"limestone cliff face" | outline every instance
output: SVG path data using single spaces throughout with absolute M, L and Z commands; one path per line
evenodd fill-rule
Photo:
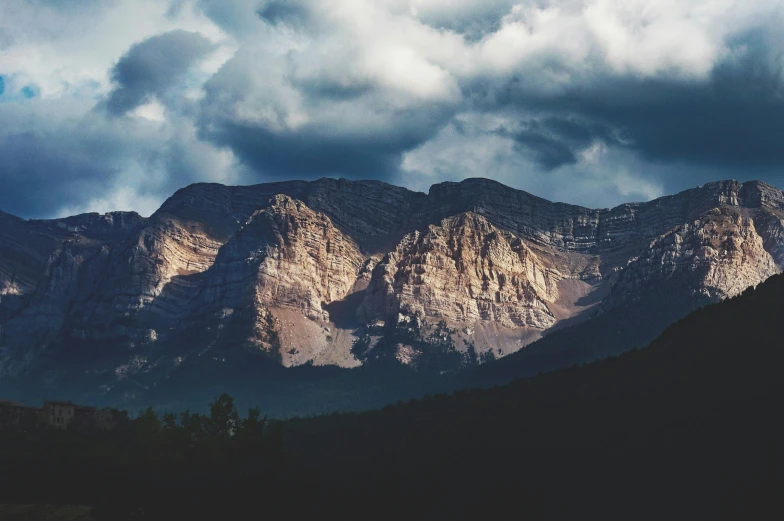
M 294 309 L 313 320 L 327 320 L 328 316 L 322 305 L 344 298 L 353 287 L 365 259 L 357 244 L 335 227 L 329 218 L 310 209 L 303 203 L 282 195 L 274 197 L 272 206 L 252 215 L 250 222 L 224 250 L 229 259 L 239 252 L 250 252 L 246 260 L 259 259 L 257 282 L 255 286 L 256 299 L 270 307 Z
M 6 285 L 6 297 L 17 296 L 18 308 L 4 330 L 3 344 L 29 343 L 31 338 L 49 338 L 58 334 L 75 302 L 80 301 L 95 288 L 96 284 L 105 281 L 105 267 L 112 247 L 127 239 L 144 225 L 145 220 L 136 214 L 118 212 L 104 215 L 89 214 L 52 221 L 23 221 L 16 230 L 8 226 L 2 227 L 6 231 L 16 232 L 16 240 L 9 243 L 24 246 L 9 255 L 4 255 L 2 260 L 11 266 L 13 284 Z
M 181 310 L 171 299 L 161 299 L 164 290 L 170 290 L 178 275 L 203 271 L 212 264 L 220 243 L 209 236 L 200 226 L 163 218 L 152 219 L 148 222 L 133 218 L 130 223 L 109 214 L 102 222 L 81 233 L 77 230 L 65 238 L 47 261 L 47 268 L 41 281 L 28 296 L 26 306 L 6 325 L 4 344 L 11 347 L 28 345 L 33 337 L 39 343 L 65 338 L 109 338 L 121 335 L 134 338 L 146 335 L 149 328 L 144 324 L 131 324 L 130 319 L 143 310 L 153 310 L 169 319 L 175 319 Z M 108 226 L 107 219 L 114 222 L 114 227 Z
M 24 296 L 34 292 L 38 284 L 45 275 L 53 254 L 65 244 L 97 245 L 121 237 L 125 237 L 128 232 L 139 228 L 145 220 L 134 213 L 117 212 L 104 215 L 90 214 L 48 221 L 26 221 L 0 211 L 0 298 L 4 296 Z
M 755 228 L 754 220 L 737 207 L 723 207 L 713 209 L 695 221 L 679 226 L 652 242 L 642 255 L 631 259 L 625 268 L 621 270 L 610 295 L 603 304 L 604 309 L 631 299 L 638 300 L 644 296 L 644 289 L 648 286 L 661 283 L 666 280 L 678 280 L 684 292 L 697 296 L 719 299 L 735 296 L 750 286 L 754 286 L 780 271 L 773 257 L 764 247 L 764 241 Z
M 269 206 L 253 214 L 248 221 L 221 250 L 214 265 L 206 275 L 206 279 L 197 299 L 202 309 L 220 310 L 224 315 L 237 313 L 245 318 L 249 331 L 246 340 L 263 351 L 283 350 L 280 355 L 286 365 L 296 365 L 316 358 L 325 347 L 326 335 L 311 338 L 303 337 L 296 347 L 289 345 L 278 335 L 285 332 L 296 339 L 300 333 L 317 324 L 319 332 L 328 327 L 329 317 L 324 305 L 345 298 L 352 290 L 366 261 L 356 243 L 335 227 L 329 218 L 310 209 L 303 203 L 284 195 L 273 196 Z M 344 346 L 343 355 L 347 356 L 349 346 Z
M 123 362 L 117 367 L 90 367 L 88 371 L 132 377 L 132 373 L 175 368 L 192 361 L 218 363 L 237 352 L 257 352 L 291 366 L 310 362 L 348 367 L 360 364 L 351 346 L 373 325 L 417 322 L 433 325 L 444 321 L 459 341 L 455 347 L 502 356 L 521 348 L 550 330 L 634 302 L 646 309 L 664 305 L 653 289 L 666 286 L 684 309 L 731 296 L 784 268 L 784 193 L 762 182 L 718 182 L 652 201 L 599 210 L 551 202 L 482 178 L 434 185 L 426 195 L 379 182 L 323 179 L 312 182 L 297 181 L 241 187 L 199 183 L 179 190 L 149 219 L 131 213 L 89 214 L 49 221 L 26 221 L 0 212 L 0 375 L 25 374 L 53 353 L 107 352 Z M 411 351 L 404 342 L 397 351 Z
M 481 215 L 468 213 L 444 220 L 438 226 L 432 225 L 425 230 L 407 235 L 376 267 L 365 299 L 359 311 L 364 320 L 386 319 L 400 314 L 416 316 L 434 322 L 445 320 L 451 324 L 472 326 L 478 321 L 494 321 L 508 328 L 531 327 L 546 329 L 557 321 L 547 305 L 558 300 L 558 281 L 564 276 L 545 265 L 522 240 L 493 226 Z
M 47 259 L 58 247 L 63 238 L 56 228 L 52 229 L 48 227 L 41 228 L 11 215 L 0 212 L 0 320 L 6 319 L 21 304 L 20 297 L 31 293 L 46 272 Z

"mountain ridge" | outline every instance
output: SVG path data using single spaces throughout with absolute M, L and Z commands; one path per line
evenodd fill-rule
M 499 187 L 522 195 L 530 199 L 553 205 L 600 212 L 610 212 L 632 206 L 641 206 L 654 204 L 691 193 L 709 190 L 715 187 L 735 186 L 745 193 L 752 188 L 758 188 L 757 195 L 773 192 L 781 193 L 782 189 L 759 180 L 741 181 L 730 179 L 710 182 L 672 194 L 665 195 L 646 201 L 632 201 L 621 203 L 613 207 L 590 207 L 572 203 L 549 200 L 522 189 L 517 189 L 488 178 L 476 177 L 466 178 L 460 181 L 446 181 L 432 184 L 426 192 L 417 191 L 378 180 L 354 180 L 343 178 L 324 177 L 311 181 L 300 180 L 260 183 L 249 185 L 228 185 L 212 182 L 195 182 L 178 189 L 162 203 L 158 210 L 146 218 L 133 210 L 115 210 L 103 213 L 97 212 L 87 212 L 64 217 L 42 218 L 25 218 L 0 210 L 0 217 L 9 217 L 27 222 L 48 223 L 66 222 L 70 220 L 121 214 L 134 215 L 146 220 L 161 212 L 165 212 L 169 203 L 191 191 L 207 188 L 213 189 L 244 190 L 264 189 L 264 192 L 285 193 L 291 190 L 302 190 L 306 187 L 323 183 L 376 185 L 421 196 L 434 196 L 433 191 L 439 192 L 446 188 L 465 186 L 473 184 L 479 184 Z M 784 211 L 784 198 L 778 197 L 777 209 Z
M 704 303 L 734 295 L 784 268 L 784 192 L 762 182 L 719 181 L 644 203 L 626 203 L 610 209 L 592 209 L 550 201 L 484 178 L 434 184 L 426 194 L 380 182 L 324 178 L 314 181 L 291 181 L 245 186 L 196 183 L 174 192 L 150 218 L 131 212 L 94 213 L 53 220 L 21 220 L 0 214 L 0 381 L 9 378 L 42 378 L 52 387 L 93 374 L 104 394 L 129 385 L 143 390 L 182 372 L 183 360 L 199 361 L 207 373 L 244 351 L 290 366 L 309 364 L 354 367 L 388 356 L 414 368 L 443 348 L 469 361 L 508 355 L 562 327 L 609 316 L 630 304 L 639 307 L 639 318 L 663 303 L 655 287 L 672 287 L 680 308 L 635 337 L 633 333 L 623 342 L 646 342 L 671 320 Z

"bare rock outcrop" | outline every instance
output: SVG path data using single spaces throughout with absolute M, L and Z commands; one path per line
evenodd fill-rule
M 545 329 L 553 325 L 556 320 L 547 304 L 558 300 L 558 282 L 563 276 L 543 263 L 521 239 L 492 225 L 482 216 L 470 213 L 443 220 L 439 226 L 431 225 L 425 231 L 409 234 L 376 267 L 364 302 L 359 312 L 363 320 L 386 319 L 400 314 L 417 316 L 430 321 L 445 320 L 452 324 L 473 325 L 478 321 L 494 321 L 508 328 L 525 327 Z
M 755 228 L 754 220 L 737 207 L 725 206 L 711 210 L 694 221 L 677 227 L 654 241 L 641 255 L 630 260 L 625 268 L 621 270 L 610 295 L 603 304 L 603 309 L 620 304 L 626 300 L 643 298 L 645 287 L 671 279 L 678 280 L 683 291 L 693 295 L 719 299 L 735 296 L 750 286 L 755 286 L 780 271 L 772 255 L 765 247 L 765 242 Z
M 270 308 L 284 308 L 296 310 L 312 320 L 328 320 L 322 305 L 344 298 L 353 287 L 365 259 L 355 242 L 338 230 L 326 216 L 314 212 L 301 202 L 284 195 L 277 195 L 270 206 L 256 212 L 231 240 L 222 248 L 202 293 L 204 301 L 219 303 L 223 307 L 234 307 L 251 301 Z
M 336 228 L 328 217 L 313 211 L 302 202 L 285 195 L 275 195 L 267 207 L 254 213 L 232 239 L 224 245 L 206 277 L 198 298 L 200 312 L 220 310 L 225 314 L 244 316 L 245 340 L 259 349 L 270 352 L 281 350 L 280 356 L 288 366 L 314 360 L 326 348 L 327 334 L 314 335 L 328 327 L 330 317 L 324 305 L 344 298 L 351 292 L 365 263 L 365 258 L 354 241 Z M 350 344 L 341 347 L 347 358 Z

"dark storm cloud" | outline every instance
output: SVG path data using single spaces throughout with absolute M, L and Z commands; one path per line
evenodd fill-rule
M 72 136 L 64 136 L 36 131 L 27 131 L 6 135 L 0 135 L 0 176 L 3 188 L 0 192 L 0 209 L 13 214 L 23 216 L 50 216 L 57 209 L 82 203 L 86 193 L 100 193 L 109 187 L 114 173 L 106 166 L 106 156 L 118 153 L 116 149 L 111 151 L 112 143 L 97 139 L 79 144 L 79 139 L 74 140 Z M 114 147 L 123 147 L 122 142 L 116 142 Z
M 0 209 L 27 218 L 42 218 L 85 211 L 135 210 L 148 215 L 170 194 L 185 185 L 221 174 L 226 167 L 209 144 L 198 141 L 189 131 L 191 123 L 187 118 L 173 117 L 165 124 L 152 123 L 138 118 L 107 118 L 101 111 L 89 111 L 83 116 L 52 118 L 47 107 L 27 112 L 23 104 L 1 103 L 0 109 L 0 143 Z
M 278 178 L 314 179 L 325 176 L 382 179 L 392 183 L 399 182 L 400 168 L 403 153 L 416 147 L 430 139 L 449 120 L 451 112 L 435 106 L 420 110 L 400 111 L 392 115 L 383 115 L 390 122 L 383 128 L 358 129 L 333 127 L 327 122 L 315 122 L 296 129 L 272 129 L 265 125 L 248 123 L 234 118 L 222 116 L 228 110 L 222 101 L 236 97 L 229 89 L 208 86 L 208 94 L 204 101 L 202 118 L 199 122 L 200 137 L 219 146 L 229 147 L 242 162 L 267 179 Z M 324 100 L 335 101 L 335 95 L 322 93 Z
M 255 32 L 258 28 L 257 24 L 266 23 L 272 25 L 285 25 L 299 29 L 303 29 L 310 21 L 309 5 L 307 1 L 289 0 L 197 0 L 197 3 L 203 12 L 214 22 L 228 32 L 238 34 Z M 175 14 L 186 0 L 175 0 L 169 11 Z
M 460 34 L 469 42 L 476 42 L 498 30 L 502 24 L 502 19 L 514 6 L 519 0 L 484 0 L 478 1 L 474 0 L 461 4 L 455 4 L 443 6 L 430 10 L 426 9 L 419 13 L 420 19 L 425 23 L 435 28 L 454 32 Z
M 210 40 L 197 33 L 177 30 L 152 37 L 131 47 L 127 53 L 119 60 L 112 70 L 112 78 L 116 86 L 109 96 L 106 102 L 107 109 L 111 114 L 120 115 L 148 101 L 150 97 L 156 95 L 160 96 L 182 79 L 194 62 L 205 55 L 215 47 Z
M 228 146 L 248 165 L 268 178 L 280 178 L 313 179 L 325 176 L 339 176 L 351 178 L 380 179 L 396 182 L 403 149 L 412 148 L 421 141 L 414 136 L 400 136 L 394 142 L 372 137 L 349 139 L 326 135 L 318 131 L 277 133 L 257 127 L 225 123 L 220 130 L 206 136 L 217 144 Z
M 715 68 L 708 83 L 703 85 L 645 83 L 637 88 L 638 99 L 650 99 L 645 103 L 636 103 L 620 93 L 603 106 L 595 105 L 596 116 L 607 119 L 627 128 L 637 147 L 645 157 L 655 160 L 682 160 L 712 166 L 759 169 L 784 167 L 784 100 L 781 55 L 771 56 L 758 36 L 750 36 L 739 41 L 736 47 L 744 50 L 741 55 L 732 55 Z
M 263 20 L 272 24 L 286 24 L 295 26 L 305 24 L 309 14 L 306 8 L 302 5 L 296 2 L 284 0 L 274 0 L 268 2 L 257 10 L 258 16 Z
M 696 81 L 672 77 L 642 78 L 631 75 L 603 76 L 587 84 L 566 87 L 555 94 L 532 95 L 518 77 L 496 85 L 485 83 L 471 90 L 483 110 L 543 113 L 551 116 L 524 120 L 516 130 L 502 129 L 502 133 L 515 140 L 520 151 L 533 157 L 547 170 L 577 163 L 577 153 L 596 139 L 612 147 L 629 150 L 653 164 L 678 166 L 667 172 L 658 171 L 656 175 L 668 190 L 678 190 L 706 180 L 706 171 L 715 179 L 735 177 L 741 179 L 761 178 L 780 185 L 784 183 L 784 61 L 776 46 L 770 43 L 765 31 L 738 36 L 730 42 L 728 55 L 716 64 L 705 81 Z
M 301 91 L 313 99 L 332 101 L 349 101 L 369 93 L 373 90 L 373 86 L 370 82 L 362 83 L 356 83 L 348 85 L 332 81 L 303 79 L 292 79 L 292 83 Z
M 608 145 L 618 145 L 619 141 L 611 128 L 600 123 L 580 121 L 572 117 L 547 117 L 539 120 L 533 119 L 520 122 L 520 128 L 513 131 L 503 128 L 498 131 L 499 135 L 513 139 L 520 148 L 521 152 L 531 154 L 538 163 L 547 170 L 551 170 L 567 164 L 574 164 L 578 162 L 578 152 L 589 146 L 595 141 L 599 140 Z
M 265 179 L 278 178 L 312 179 L 325 176 L 383 179 L 392 182 L 399 182 L 400 166 L 403 154 L 432 138 L 452 117 L 453 107 L 437 102 L 412 104 L 403 108 L 390 108 L 377 86 L 370 83 L 337 84 L 328 80 L 298 80 L 286 71 L 268 70 L 252 56 L 238 52 L 205 85 L 206 95 L 200 104 L 201 112 L 197 124 L 201 138 L 222 147 L 229 147 L 239 159 Z M 292 111 L 284 104 L 291 92 L 285 88 L 278 92 L 276 83 L 264 83 L 279 73 L 301 96 L 304 107 L 297 107 L 293 112 L 304 111 L 310 114 L 306 122 L 292 126 L 287 123 Z M 253 96 L 261 92 L 261 99 Z M 249 64 L 256 64 L 256 70 Z
M 253 34 L 258 30 L 258 26 L 263 24 L 258 12 L 267 4 L 264 0 L 196 0 L 196 3 L 204 14 L 225 31 L 234 34 Z M 178 0 L 172 5 L 176 6 L 185 0 Z

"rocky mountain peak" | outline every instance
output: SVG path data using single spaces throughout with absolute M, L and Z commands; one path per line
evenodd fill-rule
M 517 328 L 543 330 L 553 325 L 557 320 L 547 304 L 557 301 L 560 274 L 546 265 L 521 239 L 492 225 L 483 215 L 467 212 L 443 220 L 437 225 L 429 225 L 426 230 L 409 234 L 376 266 L 364 301 L 359 311 L 361 317 L 367 321 L 399 316 L 410 316 L 431 325 L 444 321 L 452 327 L 482 331 L 501 328 L 506 332 Z

